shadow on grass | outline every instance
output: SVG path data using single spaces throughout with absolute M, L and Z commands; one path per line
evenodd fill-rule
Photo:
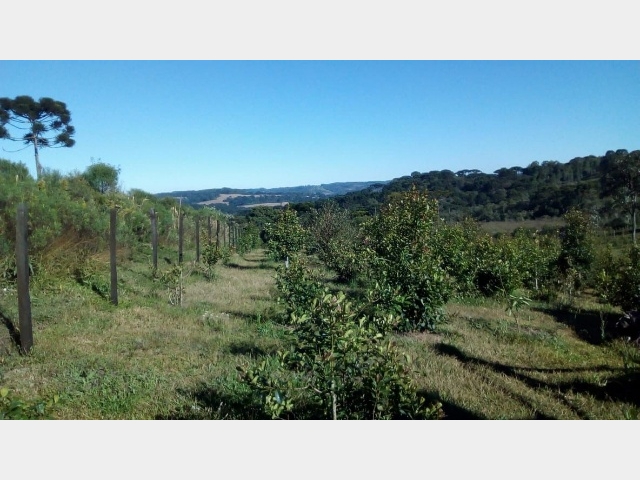
M 104 300 L 109 301 L 111 300 L 110 295 L 110 288 L 105 285 L 100 286 L 95 283 L 86 280 L 80 277 L 76 278 L 76 282 L 80 285 L 91 290 L 92 291 Z
M 167 416 L 156 417 L 156 419 L 167 420 L 268 420 L 272 418 L 265 413 L 263 400 L 240 381 L 232 381 L 227 379 L 212 385 L 203 383 L 198 387 L 192 390 L 177 390 L 178 395 L 192 399 L 191 405 L 184 405 Z M 311 406 L 305 406 L 301 405 L 292 412 L 285 414 L 284 419 L 320 419 L 324 418 L 318 409 Z
M 257 259 L 252 258 L 248 258 L 248 255 L 245 254 L 241 254 L 240 257 L 245 261 L 251 263 L 263 263 L 269 261 L 264 258 L 265 257 L 255 258 Z
M 444 400 L 440 397 L 439 393 L 420 390 L 417 392 L 419 396 L 423 396 L 428 402 L 440 402 L 442 405 L 442 409 L 445 414 L 444 420 L 482 420 L 487 418 L 463 407 L 459 406 L 452 402 Z
M 633 404 L 640 409 L 640 369 L 633 369 L 619 375 L 610 377 L 600 385 L 582 381 L 562 383 L 557 388 L 590 395 L 602 401 L 616 401 Z
M 240 270 L 255 270 L 264 269 L 259 265 L 248 265 L 250 266 L 245 265 L 241 265 L 237 263 L 233 262 L 229 262 L 225 264 L 224 265 L 224 266 L 230 268 Z
M 255 265 L 242 265 L 236 262 L 229 262 L 222 264 L 227 267 L 240 270 L 274 270 L 275 266 L 271 264 L 262 261 L 246 260 L 244 261 L 252 263 Z
M 566 399 L 564 395 L 578 393 L 587 394 L 602 401 L 621 402 L 632 403 L 640 408 L 640 369 L 636 368 L 632 369 L 616 368 L 605 366 L 553 369 L 545 368 L 517 367 L 489 361 L 467 355 L 455 346 L 439 343 L 436 347 L 436 351 L 441 354 L 451 356 L 466 365 L 474 365 L 487 368 L 497 373 L 514 378 L 534 390 L 545 389 L 553 395 L 559 401 L 575 412 L 578 417 L 585 419 L 593 418 L 588 413 L 573 405 Z M 553 373 L 608 372 L 612 374 L 605 381 L 598 384 L 587 382 L 583 380 L 576 380 L 568 382 L 546 382 L 527 375 L 523 372 Z M 521 395 L 516 395 L 520 401 L 534 410 L 536 409 L 527 398 Z M 543 413 L 536 411 L 536 415 L 531 419 L 552 419 Z
M 531 309 L 552 316 L 559 322 L 568 326 L 583 340 L 593 345 L 600 345 L 611 339 L 616 337 L 613 326 L 618 319 L 620 315 L 609 313 L 603 313 L 601 319 L 600 312 L 591 310 L 577 310 L 557 308 L 535 307 Z
M 260 402 L 251 391 L 241 385 L 217 386 L 203 384 L 192 390 L 178 390 L 177 394 L 194 400 L 190 405 L 184 405 L 167 416 L 156 417 L 156 419 L 165 420 L 264 420 L 268 419 Z
M 9 346 L 10 341 L 20 352 L 21 350 L 21 342 L 20 333 L 11 320 L 7 317 L 0 311 L 0 322 L 7 328 L 8 334 L 8 338 L 9 342 L 5 341 L 4 335 L 0 336 L 0 354 L 10 353 Z
M 256 314 L 238 311 L 233 310 L 229 310 L 225 312 L 231 317 L 235 319 L 249 321 L 247 322 L 255 321 L 256 319 Z
M 274 354 L 278 350 L 274 348 L 268 351 L 263 348 L 258 346 L 251 342 L 243 341 L 238 342 L 234 342 L 228 345 L 227 350 L 230 354 L 238 356 L 247 356 L 252 358 L 256 358 Z

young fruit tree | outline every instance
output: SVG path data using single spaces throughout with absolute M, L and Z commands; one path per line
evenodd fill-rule
M 33 145 L 36 165 L 37 176 L 40 180 L 43 170 L 39 160 L 39 149 L 45 147 L 72 147 L 76 142 L 71 138 L 75 133 L 75 128 L 70 124 L 71 116 L 66 104 L 48 97 L 44 97 L 36 101 L 31 97 L 24 95 L 11 99 L 7 97 L 0 98 L 0 138 L 22 142 L 26 145 Z M 11 134 L 7 127 L 17 130 L 15 134 Z
M 375 283 L 374 291 L 380 296 L 379 304 L 394 313 L 399 314 L 404 321 L 397 329 L 406 331 L 415 330 L 434 330 L 444 319 L 444 307 L 452 292 L 452 283 L 444 268 L 440 252 L 435 248 L 440 220 L 438 216 L 438 201 L 430 198 L 426 192 L 420 191 L 413 187 L 410 191 L 396 196 L 382 209 L 380 213 L 364 226 L 364 242 L 369 258 L 371 277 Z
M 305 249 L 307 241 L 307 235 L 305 230 L 301 225 L 295 210 L 287 206 L 280 212 L 276 221 L 265 225 L 265 231 L 267 239 L 267 249 L 275 260 L 287 260 L 287 262 Z

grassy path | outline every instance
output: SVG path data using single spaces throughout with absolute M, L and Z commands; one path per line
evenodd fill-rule
M 20 356 L 12 347 L 0 357 L 0 383 L 25 399 L 59 394 L 61 401 L 55 412 L 55 418 L 77 419 L 116 418 L 168 418 L 179 414 L 187 417 L 192 406 L 194 415 L 203 408 L 194 400 L 210 385 L 235 383 L 237 364 L 273 348 L 278 340 L 257 334 L 256 317 L 270 306 L 274 271 L 265 260 L 263 252 L 257 251 L 243 257 L 233 256 L 226 266 L 216 265 L 214 280 L 209 280 L 194 272 L 184 280 L 184 301 L 182 307 L 169 305 L 167 288 L 152 279 L 148 266 L 140 262 L 125 263 L 119 267 L 119 307 L 114 307 L 90 289 L 73 282 L 60 283 L 55 290 L 32 293 L 35 343 L 31 356 Z M 15 297 L 5 295 L 0 301 L 0 311 L 8 318 L 16 320 Z

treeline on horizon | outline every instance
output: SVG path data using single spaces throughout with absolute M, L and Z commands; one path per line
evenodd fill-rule
M 299 211 L 321 208 L 327 201 L 331 201 L 361 217 L 374 215 L 394 197 L 415 187 L 420 190 L 425 190 L 439 202 L 440 216 L 448 221 L 460 221 L 468 217 L 480 222 L 493 221 L 518 221 L 534 219 L 560 217 L 573 208 L 589 212 L 601 227 L 620 228 L 629 226 L 630 220 L 624 209 L 607 190 L 604 180 L 609 164 L 629 154 L 627 150 L 608 151 L 604 156 L 577 157 L 566 163 L 555 161 L 533 162 L 526 167 L 516 166 L 497 170 L 493 173 L 486 173 L 476 170 L 415 172 L 384 184 L 375 184 L 362 190 L 313 202 L 296 204 L 292 207 Z
M 244 189 L 226 187 L 201 190 L 187 190 L 157 193 L 156 197 L 163 198 L 167 197 L 180 198 L 195 208 L 200 208 L 206 202 L 217 199 L 221 195 L 239 195 L 226 198 L 224 202 L 212 204 L 219 210 L 227 214 L 242 214 L 243 207 L 249 207 L 253 205 L 267 203 L 299 203 L 311 201 L 360 190 L 378 182 L 369 181 L 367 182 L 337 182 L 329 184 L 311 185 L 304 185 L 292 187 Z

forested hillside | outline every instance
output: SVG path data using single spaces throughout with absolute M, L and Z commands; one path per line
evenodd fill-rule
M 447 220 L 457 221 L 467 217 L 480 221 L 520 220 L 562 216 L 573 207 L 590 212 L 603 225 L 618 227 L 629 224 L 623 202 L 617 202 L 607 189 L 604 180 L 613 163 L 629 161 L 637 156 L 636 152 L 618 151 L 609 151 L 603 156 L 577 157 L 566 163 L 555 161 L 533 162 L 526 167 L 515 166 L 508 168 L 502 168 L 492 173 L 484 173 L 478 170 L 414 172 L 410 175 L 395 179 L 385 185 L 377 184 L 357 192 L 353 192 L 333 198 L 341 207 L 366 215 L 374 214 L 384 204 L 400 192 L 406 192 L 414 185 L 419 189 L 425 189 L 439 201 L 440 215 Z M 320 201 L 313 206 L 318 207 L 324 202 Z

